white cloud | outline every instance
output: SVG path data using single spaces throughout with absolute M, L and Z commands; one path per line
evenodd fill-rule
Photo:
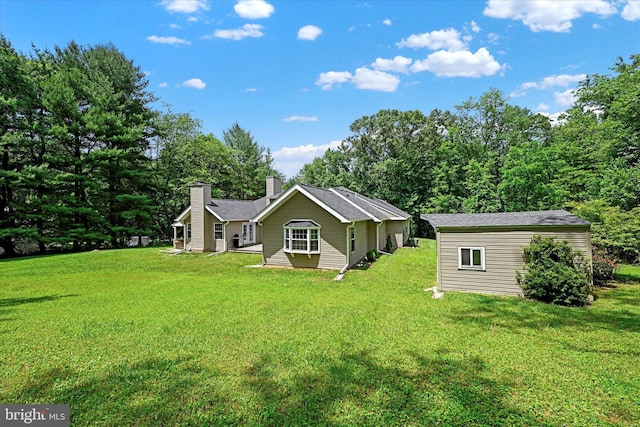
M 179 38 L 172 36 L 166 37 L 162 37 L 154 35 L 153 35 L 146 38 L 149 42 L 150 41 L 154 43 L 165 44 L 177 45 L 182 44 L 190 45 L 191 43 L 188 41 L 184 39 Z
M 304 165 L 312 162 L 314 158 L 322 156 L 328 149 L 335 149 L 339 147 L 342 141 L 331 141 L 329 144 L 315 145 L 310 144 L 293 147 L 285 147 L 272 153 L 274 160 L 274 165 L 275 169 L 283 173 L 288 177 L 292 177 L 296 175 Z
M 193 88 L 201 90 L 205 88 L 207 84 L 200 79 L 198 78 L 193 78 L 182 82 L 181 87 L 186 87 Z
M 564 74 L 560 75 L 554 75 L 543 78 L 540 82 L 526 82 L 521 85 L 521 89 L 527 89 L 531 88 L 536 89 L 543 90 L 555 87 L 565 87 L 570 85 L 584 80 L 588 76 L 585 74 L 579 74 L 573 75 Z
M 391 26 L 392 25 L 392 21 L 389 19 L 384 19 L 382 22 L 383 24 L 387 26 Z
M 244 24 L 242 28 L 230 29 L 225 29 L 217 30 L 211 35 L 207 35 L 202 37 L 205 39 L 218 38 L 236 40 L 241 40 L 248 37 L 259 38 L 265 34 L 262 31 L 263 26 L 256 24 Z
M 495 33 L 489 33 L 488 35 L 488 39 L 489 43 L 495 44 L 500 40 L 501 36 Z
M 177 24 L 173 23 L 168 26 L 172 29 L 177 29 L 181 28 L 181 26 Z
M 542 111 L 541 111 L 537 113 L 547 117 L 548 118 L 551 125 L 554 126 L 560 125 L 566 122 L 566 113 L 564 112 L 549 113 Z
M 307 25 L 300 28 L 298 32 L 298 39 L 303 40 L 308 40 L 312 41 L 316 39 L 320 35 L 322 34 L 323 30 L 317 26 L 311 25 Z
M 371 67 L 377 70 L 382 71 L 388 71 L 404 73 L 408 73 L 408 68 L 412 61 L 412 59 L 408 58 L 398 55 L 392 59 L 388 59 L 378 58 L 371 64 Z
M 256 92 L 259 90 L 256 88 L 246 88 L 248 89 L 243 89 L 242 92 Z
M 208 2 L 203 0 L 162 0 L 160 4 L 167 10 L 171 12 L 180 13 L 194 13 L 200 10 L 208 10 Z
M 316 85 L 321 87 L 323 91 L 332 89 L 334 85 L 343 83 L 348 81 L 352 79 L 352 74 L 345 71 L 341 72 L 330 71 L 325 73 L 321 73 L 315 83 Z
M 548 105 L 544 103 L 540 103 L 536 108 L 536 110 L 546 111 L 550 109 L 549 105 Z
M 615 6 L 610 2 L 603 0 L 542 1 L 500 0 L 488 0 L 487 5 L 483 12 L 485 16 L 496 18 L 519 20 L 533 31 L 568 32 L 572 26 L 572 21 L 587 13 L 592 13 L 601 16 L 608 16 L 617 12 Z
M 415 61 L 413 65 L 410 69 L 413 72 L 429 71 L 441 77 L 474 77 L 489 76 L 498 72 L 502 67 L 493 57 L 486 48 L 480 48 L 474 53 L 467 51 L 459 51 L 453 52 L 441 50 L 428 55 L 426 59 Z
M 366 68 L 357 68 L 351 82 L 359 89 L 371 90 L 387 92 L 394 92 L 397 88 L 400 81 L 399 78 L 394 75 L 385 72 L 373 70 Z
M 234 7 L 235 12 L 241 17 L 247 19 L 257 19 L 268 18 L 274 13 L 275 9 L 272 5 L 268 3 L 264 0 L 239 0 L 237 4 Z
M 554 92 L 554 100 L 558 105 L 568 107 L 574 104 L 576 98 L 573 89 L 569 89 L 562 92 Z
M 477 33 L 481 31 L 481 29 L 479 25 L 474 21 L 472 19 L 471 24 L 471 28 L 472 32 Z
M 195 17 L 192 16 L 188 18 L 187 21 L 190 22 L 196 22 L 199 20 L 197 19 L 199 18 Z
M 629 0 L 623 9 L 621 14 L 622 18 L 628 21 L 635 21 L 640 20 L 640 1 L 634 0 Z
M 466 44 L 460 39 L 461 35 L 456 29 L 450 28 L 451 29 L 433 31 L 429 33 L 413 34 L 397 43 L 396 44 L 397 47 L 421 48 L 426 47 L 432 50 L 445 49 L 455 51 L 461 50 L 466 48 Z
M 158 86 L 162 88 L 164 88 L 168 87 L 168 83 L 167 82 L 163 82 L 158 85 Z
M 318 120 L 319 119 L 315 116 L 303 116 L 295 115 L 283 119 L 283 121 L 288 122 L 317 122 Z

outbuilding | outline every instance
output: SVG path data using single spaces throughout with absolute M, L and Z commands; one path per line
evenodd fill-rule
M 491 294 L 514 295 L 522 295 L 522 289 L 517 285 L 516 272 L 524 271 L 523 248 L 529 244 L 533 235 L 552 236 L 560 240 L 566 240 L 590 262 L 592 257 L 592 249 L 589 222 L 564 210 L 553 210 L 549 211 L 467 214 L 422 214 L 421 219 L 428 222 L 435 232 L 437 251 L 437 284 L 441 291 L 462 291 Z

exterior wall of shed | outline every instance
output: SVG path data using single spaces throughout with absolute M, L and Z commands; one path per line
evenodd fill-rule
M 343 268 L 347 262 L 347 228 L 350 224 L 343 224 L 332 215 L 302 194 L 298 192 L 262 221 L 263 249 L 263 264 L 274 266 L 331 269 L 339 270 Z M 307 255 L 303 254 L 284 253 L 284 224 L 293 219 L 304 219 L 313 220 L 321 226 L 320 235 L 320 254 Z M 358 234 L 358 229 L 356 229 L 356 237 Z
M 523 248 L 529 244 L 532 236 L 538 234 L 545 237 L 552 236 L 560 240 L 568 240 L 574 249 L 582 252 L 583 256 L 590 260 L 592 255 L 590 233 L 585 230 L 578 231 L 574 229 L 562 228 L 547 228 L 543 230 L 468 232 L 436 232 L 438 258 L 437 267 L 437 278 L 440 289 L 444 291 L 465 291 L 479 293 L 511 295 L 522 295 L 522 290 L 516 283 L 516 272 L 524 270 Z M 485 271 L 458 269 L 458 247 L 485 247 Z

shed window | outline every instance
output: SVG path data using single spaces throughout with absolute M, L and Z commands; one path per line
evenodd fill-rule
M 284 251 L 288 253 L 316 254 L 320 254 L 320 226 L 313 221 L 307 220 L 293 220 L 284 225 Z
M 459 255 L 459 269 L 464 269 L 485 270 L 485 247 L 458 247 Z
M 214 239 L 218 240 L 222 240 L 224 238 L 223 235 L 223 224 L 221 223 L 214 223 Z

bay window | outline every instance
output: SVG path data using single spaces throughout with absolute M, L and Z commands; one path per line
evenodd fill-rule
M 288 253 L 316 254 L 320 254 L 320 226 L 312 220 L 292 220 L 284 225 L 284 251 Z

